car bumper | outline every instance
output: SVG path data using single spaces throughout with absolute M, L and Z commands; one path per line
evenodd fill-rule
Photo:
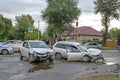
M 43 56 L 39 55 L 38 56 L 34 56 L 35 60 L 44 61 L 49 59 L 49 58 L 53 59 L 53 55 L 41 55 Z
M 91 56 L 91 61 L 96 61 L 97 60 L 104 59 L 102 54 L 100 55 Z

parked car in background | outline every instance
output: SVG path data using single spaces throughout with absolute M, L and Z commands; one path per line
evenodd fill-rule
M 12 54 L 13 52 L 13 48 L 9 46 L 5 45 L 2 44 L 4 43 L 0 43 L 0 53 L 3 54 Z
M 27 58 L 30 63 L 37 60 L 42 61 L 46 61 L 53 62 L 53 57 L 54 53 L 53 49 L 49 48 L 51 47 L 48 47 L 46 43 L 42 41 L 30 40 L 32 41 L 24 41 L 21 47 L 20 48 L 20 59 L 22 60 L 24 57 Z
M 86 45 L 85 46 L 89 48 L 93 48 L 102 49 L 102 44 L 99 44 L 95 42 L 88 42 L 84 44 Z
M 120 45 L 118 45 L 117 48 L 120 52 Z
M 84 44 L 75 42 L 63 41 L 58 41 L 60 42 L 56 42 L 53 46 L 53 49 L 55 53 L 55 58 L 58 60 L 60 60 L 64 58 L 68 60 L 69 61 L 79 61 L 77 60 L 85 62 L 94 61 L 98 60 L 103 59 L 102 51 L 98 49 L 93 48 L 89 48 L 89 49 L 84 46 Z
M 3 45 L 7 45 L 12 47 L 14 52 L 19 52 L 20 51 L 20 47 L 23 42 L 24 41 L 18 40 L 9 40 L 3 43 L 5 44 Z

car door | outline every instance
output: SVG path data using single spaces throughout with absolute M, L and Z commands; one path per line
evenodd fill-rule
M 78 49 L 78 48 L 74 46 L 71 46 L 66 48 L 68 57 L 67 60 L 70 61 L 79 61 L 83 56 L 82 52 L 79 50 Z
M 24 57 L 29 57 L 29 46 L 28 42 L 24 42 L 21 48 L 21 52 Z
M 57 45 L 53 47 L 53 48 L 55 52 L 56 53 L 60 53 L 61 54 L 63 58 L 67 58 L 66 48 L 64 44 L 58 43 Z

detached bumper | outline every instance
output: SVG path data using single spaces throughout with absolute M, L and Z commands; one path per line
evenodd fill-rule
M 34 56 L 35 60 L 44 61 L 51 59 L 53 59 L 53 56 L 51 55 L 41 55 L 43 56 L 40 55 L 38 56 Z

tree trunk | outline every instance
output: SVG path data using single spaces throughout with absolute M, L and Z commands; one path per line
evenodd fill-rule
M 109 22 L 107 15 L 105 15 L 104 18 L 104 22 L 103 23 L 105 27 L 105 31 L 103 35 L 103 46 L 107 45 L 106 44 L 107 37 L 108 33 L 108 20 Z

